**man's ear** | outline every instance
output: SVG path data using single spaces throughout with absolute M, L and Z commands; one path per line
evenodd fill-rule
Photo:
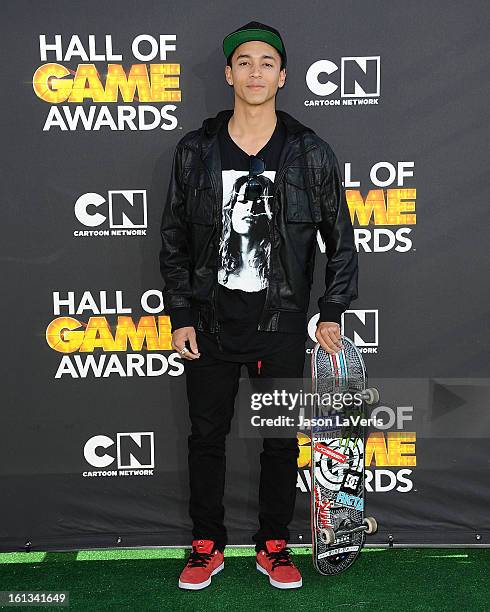
M 280 84 L 280 87 L 283 87 L 285 85 L 286 79 L 286 70 L 285 68 L 280 71 L 281 72 L 285 73 L 284 74 L 284 80 L 281 86 Z
M 225 67 L 225 77 L 226 81 L 229 86 L 233 86 L 232 72 L 231 68 L 227 65 Z

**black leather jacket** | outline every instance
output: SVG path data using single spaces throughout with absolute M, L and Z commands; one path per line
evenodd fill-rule
M 340 321 L 340 315 L 357 296 L 358 261 L 353 232 L 338 161 L 329 144 L 286 112 L 275 110 L 286 125 L 287 135 L 276 174 L 272 201 L 271 252 L 265 304 L 256 330 L 305 332 L 317 247 L 317 229 L 326 244 L 325 294 L 319 298 L 320 321 Z M 217 133 L 221 125 L 231 117 L 233 110 L 225 110 L 204 121 L 201 128 L 189 132 L 182 137 L 175 149 L 169 185 L 161 223 L 162 248 L 160 254 L 160 268 L 165 284 L 163 292 L 165 311 L 170 317 L 172 330 L 191 324 L 202 331 L 219 332 L 219 324 L 216 319 L 216 294 L 219 263 L 218 247 L 222 223 L 222 183 L 220 154 Z

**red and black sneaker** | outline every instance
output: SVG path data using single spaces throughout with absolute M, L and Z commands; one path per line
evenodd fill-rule
M 270 584 L 281 589 L 298 588 L 302 586 L 302 578 L 299 571 L 290 558 L 290 549 L 286 547 L 286 540 L 269 540 L 265 542 L 265 550 L 260 550 L 256 556 L 256 564 L 257 570 L 269 576 Z
M 214 541 L 210 540 L 192 540 L 192 550 L 186 564 L 179 577 L 179 587 L 184 589 L 197 590 L 207 587 L 211 582 L 211 577 L 221 571 L 224 567 L 224 557 L 223 553 L 214 547 Z

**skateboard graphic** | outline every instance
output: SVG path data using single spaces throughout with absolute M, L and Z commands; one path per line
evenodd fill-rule
M 378 525 L 373 517 L 364 517 L 364 457 L 365 427 L 360 419 L 366 418 L 365 406 L 380 401 L 377 389 L 366 389 L 367 379 L 365 366 L 359 350 L 349 338 L 341 336 L 343 348 L 336 354 L 328 354 L 318 342 L 314 348 L 311 359 L 312 377 L 312 392 L 320 397 L 312 405 L 311 437 L 311 517 L 313 560 L 315 568 L 323 575 L 334 575 L 347 569 L 354 563 L 364 544 L 365 534 L 375 533 Z M 354 399 L 349 402 L 349 396 Z

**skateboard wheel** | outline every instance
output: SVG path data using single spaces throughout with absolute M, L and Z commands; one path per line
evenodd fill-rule
M 367 526 L 366 533 L 367 534 L 372 534 L 376 532 L 378 528 L 377 522 L 375 518 L 373 517 L 366 517 L 363 522 L 363 524 Z
M 369 388 L 365 390 L 364 395 L 365 393 L 365 400 L 368 405 L 374 404 L 378 403 L 380 398 L 378 389 L 374 388 Z
M 323 542 L 328 545 L 334 544 L 335 540 L 335 533 L 333 529 L 331 528 L 325 528 L 320 530 L 320 537 L 322 541 Z

